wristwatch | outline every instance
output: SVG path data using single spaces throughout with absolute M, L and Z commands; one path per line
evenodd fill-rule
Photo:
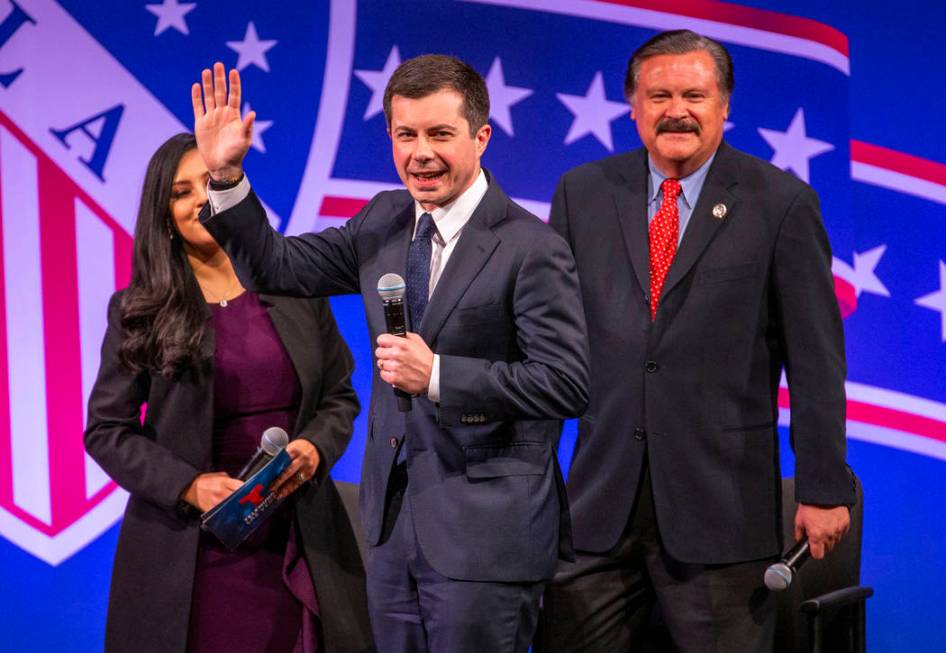
M 211 176 L 209 180 L 209 186 L 211 190 L 218 191 L 228 190 L 234 188 L 241 182 L 244 177 L 243 171 L 242 170 L 238 176 L 224 178 L 220 180 L 216 180 Z

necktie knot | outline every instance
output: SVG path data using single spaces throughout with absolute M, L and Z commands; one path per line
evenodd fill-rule
M 681 185 L 679 180 L 675 178 L 666 178 L 661 184 L 661 190 L 663 194 L 664 200 L 676 200 L 681 191 Z
M 430 240 L 437 231 L 432 215 L 425 212 L 420 216 L 415 236 L 415 240 L 418 239 Z

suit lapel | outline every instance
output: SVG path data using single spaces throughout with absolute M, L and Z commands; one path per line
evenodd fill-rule
M 723 223 L 732 219 L 737 205 L 737 199 L 731 192 L 731 188 L 738 182 L 737 164 L 727 145 L 722 143 L 711 166 L 697 203 L 692 213 L 679 248 L 668 272 L 662 292 L 662 297 L 667 295 L 687 274 L 709 244 Z M 714 216 L 713 208 L 720 204 L 725 205 L 725 215 L 721 218 Z
M 276 296 L 260 295 L 260 300 L 266 307 L 275 329 L 290 358 L 301 386 L 302 394 L 301 406 L 306 406 L 309 399 L 318 389 L 317 385 L 320 381 L 320 338 L 305 331 L 305 326 L 315 324 L 315 320 L 300 314 L 301 310 L 310 310 L 307 303 Z M 303 411 L 300 411 L 292 435 L 298 433 L 302 426 Z
M 490 227 L 505 218 L 508 199 L 488 173 L 489 188 L 468 222 L 464 227 L 456 246 L 442 272 L 430 300 L 418 332 L 429 345 L 433 343 L 447 318 L 466 290 L 482 269 L 500 241 Z
M 375 263 L 377 275 L 371 282 L 375 283 L 384 274 L 393 272 L 406 279 L 406 266 L 408 249 L 412 238 L 415 220 L 414 209 L 414 202 L 410 201 L 406 208 L 402 211 L 392 220 L 384 237 Z
M 649 295 L 649 266 L 647 204 L 647 170 L 644 149 L 634 153 L 634 157 L 620 174 L 620 183 L 616 184 L 613 190 L 613 198 L 625 244 L 633 269 L 643 292 Z

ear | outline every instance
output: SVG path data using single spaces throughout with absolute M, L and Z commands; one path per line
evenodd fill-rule
M 635 121 L 637 120 L 636 115 L 636 94 L 632 94 L 628 99 L 631 109 L 630 116 L 631 120 Z
M 482 156 L 486 149 L 491 136 L 491 126 L 488 122 L 480 127 L 475 134 L 474 139 L 476 142 L 476 151 L 478 156 Z

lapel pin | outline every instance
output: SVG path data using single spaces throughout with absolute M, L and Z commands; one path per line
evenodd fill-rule
M 712 209 L 712 215 L 717 219 L 722 220 L 726 215 L 728 210 L 725 204 L 720 203 L 715 205 Z

